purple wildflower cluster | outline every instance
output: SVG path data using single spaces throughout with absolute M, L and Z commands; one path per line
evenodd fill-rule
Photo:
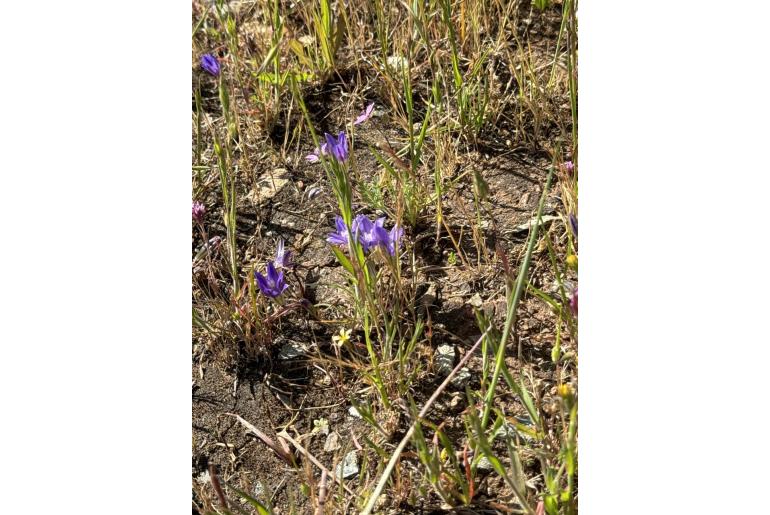
M 283 271 L 278 272 L 278 269 L 285 269 L 294 267 L 292 259 L 292 251 L 286 249 L 284 243 L 283 239 L 280 239 L 277 245 L 276 254 L 274 261 L 268 261 L 265 275 L 255 271 L 254 275 L 261 292 L 265 295 L 272 298 L 278 297 L 289 287 L 285 281 Z
M 321 155 L 327 155 L 327 143 L 322 143 L 320 147 L 315 148 L 313 152 L 305 157 L 308 162 L 315 163 L 319 161 Z
M 280 239 L 278 243 L 276 252 L 275 261 L 275 265 L 279 268 L 293 268 L 292 251 L 285 249 L 284 244 L 284 240 Z
M 201 58 L 200 62 L 202 69 L 210 74 L 215 77 L 218 77 L 220 74 L 220 65 L 217 59 L 211 54 L 204 54 Z
M 374 104 L 372 101 L 366 108 L 356 119 L 353 123 L 353 125 L 359 125 L 367 120 L 371 117 L 373 113 Z
M 192 206 L 192 218 L 196 223 L 202 223 L 204 218 L 205 212 L 205 206 L 201 203 L 197 201 L 193 201 Z
M 262 293 L 267 296 L 273 298 L 277 297 L 283 293 L 288 287 L 284 279 L 283 271 L 278 272 L 272 261 L 267 263 L 266 275 L 264 276 L 260 273 L 255 271 L 255 278 Z
M 308 162 L 315 163 L 319 161 L 321 155 L 330 155 L 338 162 L 345 162 L 349 155 L 348 137 L 344 131 L 340 131 L 337 137 L 325 132 L 324 137 L 325 141 L 310 154 L 305 157 Z M 354 120 L 353 125 L 358 125 L 369 119 L 373 113 L 374 103 L 370 103 L 362 113 Z
M 309 162 L 314 163 L 319 161 L 321 155 L 331 155 L 337 162 L 345 162 L 349 155 L 349 150 L 347 137 L 344 131 L 340 131 L 339 135 L 335 138 L 332 134 L 325 133 L 325 142 L 321 144 L 320 148 L 314 149 L 313 153 L 309 154 L 306 158 Z
M 384 247 L 391 256 L 395 255 L 396 251 L 400 246 L 400 242 L 403 235 L 403 229 L 395 225 L 389 232 L 384 227 L 385 217 L 379 218 L 373 222 L 364 215 L 357 215 L 352 223 L 351 232 L 363 248 L 364 252 L 368 252 L 374 248 L 380 246 Z M 336 215 L 335 219 L 336 231 L 330 234 L 326 240 L 333 245 L 345 245 L 349 244 L 347 227 L 342 217 Z

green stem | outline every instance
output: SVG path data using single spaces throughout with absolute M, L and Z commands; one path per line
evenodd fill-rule
M 550 186 L 553 174 L 553 166 L 549 172 L 543 192 L 541 196 L 534 225 L 530 230 L 530 236 L 526 253 L 519 271 L 514 289 L 509 293 L 508 306 L 505 325 L 497 351 L 494 371 L 484 403 L 484 411 L 482 419 L 482 430 L 486 428 L 489 418 L 496 386 L 503 368 L 507 341 L 516 321 L 516 310 L 524 291 L 531 259 L 539 231 L 539 223 Z M 518 352 L 518 359 L 521 360 L 522 349 L 519 341 Z

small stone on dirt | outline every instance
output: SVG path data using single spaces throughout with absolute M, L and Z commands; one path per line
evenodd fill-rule
M 479 293 L 475 293 L 468 302 L 470 305 L 476 308 L 481 308 L 483 304 L 483 302 L 481 298 Z
M 400 71 L 408 66 L 408 60 L 402 56 L 392 55 L 387 58 L 387 63 L 389 67 L 393 68 L 397 71 Z
M 480 460 L 477 466 L 478 471 L 479 470 L 487 471 L 491 471 L 493 470 L 493 466 L 489 459 L 485 456 L 480 459 Z
M 446 376 L 454 369 L 455 350 L 453 345 L 443 344 L 438 346 L 435 356 L 435 362 L 437 371 L 442 375 Z
M 323 449 L 326 452 L 334 452 L 340 448 L 339 439 L 339 434 L 336 432 L 331 432 L 327 437 Z
M 455 376 L 450 382 L 453 387 L 460 388 L 464 388 L 469 381 L 471 377 L 471 371 L 466 367 L 462 367 Z
M 294 359 L 303 355 L 307 352 L 307 348 L 303 345 L 297 342 L 290 341 L 284 344 L 279 353 L 277 357 L 281 360 L 287 360 Z
M 257 182 L 256 187 L 249 194 L 249 198 L 255 203 L 261 203 L 272 198 L 286 186 L 289 182 L 289 175 L 286 169 L 282 168 L 278 168 L 271 172 L 267 172 L 261 175 Z
M 358 410 L 353 406 L 351 406 L 348 411 L 349 413 L 352 417 L 361 419 L 362 418 Z
M 339 479 L 347 479 L 356 475 L 359 471 L 357 460 L 357 455 L 355 449 L 346 454 L 342 463 L 338 464 L 335 470 L 336 477 Z
M 437 298 L 437 294 L 436 287 L 435 283 L 430 283 L 430 284 L 426 292 L 422 295 L 421 300 L 424 305 L 429 306 L 433 306 Z
M 539 224 L 537 218 L 534 218 L 528 222 L 515 227 L 514 227 L 512 231 L 514 234 L 528 232 L 530 228 L 536 225 L 545 225 L 550 222 L 556 220 L 561 219 L 557 216 L 547 215 L 540 217 Z

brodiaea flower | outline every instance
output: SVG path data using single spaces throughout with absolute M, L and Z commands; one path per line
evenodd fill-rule
M 573 233 L 576 238 L 578 237 L 578 221 L 575 215 L 571 214 L 570 213 L 569 218 L 569 219 L 571 227 Z
M 358 215 L 353 223 L 354 231 L 357 235 L 358 239 L 362 246 L 364 251 L 366 252 L 379 245 L 387 245 L 388 239 L 388 233 L 384 228 L 384 217 L 378 219 L 373 223 L 365 215 Z
M 213 76 L 218 77 L 220 73 L 220 65 L 217 59 L 213 55 L 209 54 L 204 54 L 201 58 L 201 67 L 207 72 Z
M 283 293 L 288 287 L 284 280 L 283 272 L 278 272 L 272 262 L 267 262 L 267 268 L 266 277 L 255 271 L 255 278 L 262 293 L 267 296 L 273 298 L 277 297 Z
M 293 267 L 292 258 L 292 251 L 285 249 L 284 244 L 284 240 L 280 239 L 278 243 L 276 252 L 275 261 L 275 266 L 278 268 L 289 268 Z
M 386 217 L 381 217 L 373 222 L 364 215 L 361 214 L 356 216 L 352 223 L 351 230 L 352 235 L 361 245 L 364 252 L 368 252 L 373 249 L 379 246 L 383 246 L 391 256 L 395 255 L 396 251 L 400 246 L 400 240 L 403 235 L 403 229 L 395 225 L 389 232 L 384 227 Z M 343 220 L 340 216 L 335 216 L 336 232 L 331 233 L 327 238 L 327 242 L 336 245 L 347 245 L 349 241 L 347 228 Z
M 203 223 L 203 218 L 205 214 L 205 206 L 201 203 L 197 201 L 193 201 L 192 206 L 192 219 L 198 223 Z
M 395 226 L 389 231 L 386 246 L 388 252 L 391 256 L 395 255 L 397 249 L 400 248 L 400 241 L 403 234 L 403 229 L 397 226 Z
M 374 106 L 374 103 L 370 103 L 366 108 L 356 119 L 353 123 L 353 125 L 357 125 L 362 123 L 369 119 L 372 115 Z
M 326 151 L 334 157 L 339 162 L 343 162 L 347 160 L 349 152 L 348 151 L 348 145 L 345 133 L 341 131 L 337 138 L 325 132 L 325 137 L 327 145 Z
M 306 160 L 312 163 L 317 163 L 320 159 L 320 155 L 327 155 L 327 143 L 322 143 L 319 148 L 314 149 L 313 153 L 306 156 Z
M 564 162 L 562 166 L 565 171 L 571 176 L 574 171 L 574 164 L 571 160 L 569 161 Z
M 326 241 L 334 245 L 344 245 L 348 244 L 348 233 L 346 224 L 341 216 L 337 215 L 335 218 L 336 232 L 330 233 Z

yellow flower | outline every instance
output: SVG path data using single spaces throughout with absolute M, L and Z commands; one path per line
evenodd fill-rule
M 574 396 L 574 391 L 569 384 L 564 383 L 558 386 L 558 394 L 566 401 L 571 401 Z
M 340 347 L 346 343 L 350 341 L 351 331 L 352 330 L 341 328 L 339 334 L 332 336 L 332 343 L 337 346 Z

